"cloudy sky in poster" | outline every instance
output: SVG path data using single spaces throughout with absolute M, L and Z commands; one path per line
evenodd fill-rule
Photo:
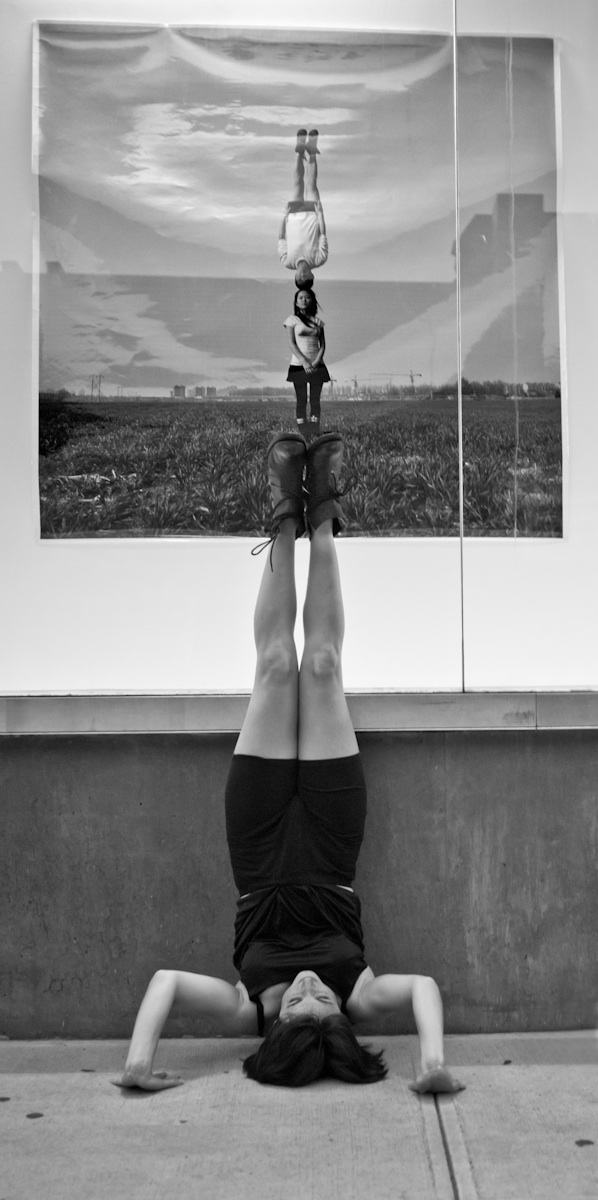
M 286 374 L 286 345 L 280 319 L 292 305 L 292 275 L 279 265 L 276 253 L 277 227 L 291 189 L 295 129 L 301 125 L 320 128 L 320 182 L 330 241 L 330 260 L 315 276 L 328 330 L 329 359 L 337 377 L 418 370 L 432 383 L 456 374 L 454 273 L 455 199 L 452 42 L 447 37 L 333 34 L 310 41 L 308 35 L 183 29 L 42 25 L 40 34 L 39 151 L 42 270 L 42 385 L 78 387 L 98 370 L 116 387 L 164 393 L 172 383 L 277 384 Z M 535 41 L 514 43 L 512 81 L 514 120 L 509 121 L 505 88 L 505 41 L 468 38 L 459 45 L 461 227 L 476 213 L 491 213 L 497 194 L 510 189 L 542 195 L 545 211 L 554 212 L 555 165 L 552 43 Z M 503 272 L 481 296 L 479 279 L 463 295 L 465 349 L 475 349 L 512 300 L 512 278 Z M 517 286 L 528 289 L 557 271 L 541 228 L 521 264 Z M 556 360 L 555 298 L 545 303 L 545 356 Z

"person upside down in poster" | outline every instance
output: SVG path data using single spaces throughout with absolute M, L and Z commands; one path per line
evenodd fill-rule
M 295 283 L 297 288 L 313 286 L 313 270 L 323 265 L 328 259 L 328 243 L 323 209 L 318 188 L 317 156 L 320 152 L 317 147 L 318 131 L 314 128 L 308 135 L 306 129 L 299 129 L 297 135 L 293 198 L 287 203 L 279 231 L 278 252 L 282 266 L 295 271 Z

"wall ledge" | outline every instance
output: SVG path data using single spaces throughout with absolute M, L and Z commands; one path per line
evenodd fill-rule
M 201 733 L 236 733 L 240 729 L 249 700 L 248 694 L 214 694 L 155 695 L 95 694 L 59 695 L 0 695 L 0 734 L 13 736 L 38 735 Z M 598 692 L 473 692 L 421 693 L 372 692 L 347 694 L 350 711 L 357 732 L 373 731 L 598 729 Z

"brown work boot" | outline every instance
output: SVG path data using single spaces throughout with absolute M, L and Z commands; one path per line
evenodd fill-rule
M 314 530 L 327 519 L 332 519 L 334 536 L 338 535 L 345 520 L 343 510 L 339 501 L 346 489 L 341 490 L 339 486 L 339 478 L 343 462 L 344 443 L 341 434 L 330 432 L 322 435 L 310 443 L 307 452 L 307 464 L 305 488 L 308 532 Z
M 278 434 L 271 440 L 267 453 L 268 475 L 274 506 L 270 531 L 274 536 L 278 531 L 283 520 L 290 518 L 297 518 L 297 538 L 305 532 L 303 481 L 307 447 L 306 441 L 302 434 L 292 431 Z

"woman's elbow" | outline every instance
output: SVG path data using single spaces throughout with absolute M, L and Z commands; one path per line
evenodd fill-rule
M 434 978 L 428 975 L 415 975 L 413 982 L 413 991 L 420 991 L 420 994 L 428 996 L 440 997 L 441 995 L 439 987 Z
M 161 968 L 156 971 L 152 977 L 151 984 L 155 986 L 172 986 L 176 985 L 177 972 L 174 970 Z

